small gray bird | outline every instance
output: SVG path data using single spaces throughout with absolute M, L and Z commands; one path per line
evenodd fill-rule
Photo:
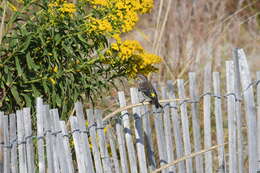
M 138 74 L 137 76 L 138 90 L 147 98 L 148 98 L 150 103 L 154 105 L 158 110 L 158 108 L 162 108 L 162 105 L 159 103 L 157 94 L 154 88 L 151 83 L 146 76 L 142 75 L 143 74 Z

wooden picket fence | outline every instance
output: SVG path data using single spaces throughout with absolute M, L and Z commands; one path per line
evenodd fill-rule
M 256 73 L 257 78 L 254 82 L 251 78 L 246 58 L 242 49 L 235 49 L 234 61 L 226 61 L 226 68 L 225 81 L 221 81 L 220 73 L 211 71 L 211 64 L 206 65 L 204 73 L 203 92 L 198 94 L 198 82 L 194 72 L 189 72 L 189 78 L 186 86 L 183 79 L 177 79 L 177 86 L 171 81 L 159 87 L 158 92 L 162 99 L 163 109 L 156 109 L 147 104 L 139 104 L 138 88 L 130 88 L 131 105 L 127 106 L 124 92 L 118 92 L 119 103 L 120 109 L 108 115 L 104 115 L 101 110 L 83 109 L 83 105 L 79 102 L 75 103 L 75 116 L 70 116 L 68 123 L 59 119 L 58 109 L 50 109 L 48 105 L 43 102 L 42 98 L 37 98 L 36 107 L 36 131 L 32 126 L 32 119 L 30 108 L 18 109 L 15 114 L 5 115 L 1 111 L 0 116 L 0 132 L 4 132 L 0 137 L 0 162 L 0 172 L 7 173 L 78 173 L 154 173 L 158 172 L 167 173 L 211 173 L 215 172 L 224 173 L 256 173 L 260 166 L 260 84 L 260 72 Z M 222 88 L 225 82 L 225 89 Z

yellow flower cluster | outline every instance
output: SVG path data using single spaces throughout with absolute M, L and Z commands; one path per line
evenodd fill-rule
M 116 57 L 119 58 L 120 64 L 125 64 L 127 65 L 126 72 L 125 72 L 129 77 L 133 77 L 133 78 L 139 73 L 147 74 L 151 72 L 156 71 L 156 69 L 153 65 L 161 62 L 161 58 L 159 56 L 146 52 L 139 42 L 135 40 L 126 40 L 121 43 L 112 43 L 111 46 L 111 50 L 110 48 L 107 52 L 106 51 L 107 55 L 111 55 L 116 52 Z M 112 58 L 110 61 L 106 60 L 106 63 L 112 64 L 115 62 Z
M 72 17 L 73 13 L 77 12 L 76 11 L 76 7 L 75 4 L 66 2 L 65 0 L 55 0 L 48 4 L 48 11 L 51 16 L 58 17 L 56 16 L 64 17 L 66 15 Z
M 128 32 L 132 30 L 138 21 L 139 20 L 138 13 L 146 13 L 150 11 L 153 7 L 153 0 L 85 0 L 88 1 L 93 7 L 93 8 L 103 14 L 101 17 L 100 15 L 98 20 L 103 20 L 107 22 L 110 22 L 111 27 L 113 28 L 112 32 L 110 36 L 114 34 L 115 33 L 119 33 Z M 95 23 L 89 23 L 90 27 L 87 28 L 93 28 L 97 27 Z M 106 30 L 108 31 L 104 33 L 109 35 L 110 34 L 106 33 L 111 31 Z M 92 20 L 93 17 L 87 17 L 91 19 Z M 89 30 L 90 33 L 93 30 Z
M 105 33 L 109 33 L 112 32 L 113 29 L 111 23 L 106 19 L 98 19 L 91 17 L 89 17 L 88 20 L 89 23 L 87 23 L 87 30 L 88 30 L 87 32 Z M 88 24 L 91 23 L 91 25 Z

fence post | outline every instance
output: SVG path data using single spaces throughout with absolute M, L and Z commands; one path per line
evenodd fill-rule
M 211 63 L 210 63 L 206 65 L 204 73 L 204 93 L 210 93 L 203 97 L 203 104 L 204 126 L 204 148 L 208 148 L 212 146 L 211 137 L 211 96 L 209 95 L 211 92 Z M 205 171 L 203 172 L 212 173 L 212 152 L 210 151 L 206 153 L 205 154 Z
M 238 165 L 238 173 L 243 173 L 243 165 L 244 161 L 243 156 L 243 143 L 242 128 L 241 103 L 241 90 L 240 75 L 239 64 L 239 60 L 236 48 L 233 52 L 234 70 L 235 82 L 235 86 L 236 102 L 236 116 L 237 134 L 237 149 L 238 161 L 237 159 Z
M 83 157 L 85 164 L 86 168 L 92 172 L 94 172 L 94 169 L 92 157 L 89 144 L 88 137 L 86 133 L 82 133 L 80 134 L 81 138 L 82 144 L 83 145 L 86 147 L 82 148 L 82 152 L 84 153 L 84 159 Z M 76 115 L 78 119 L 78 121 L 79 127 L 81 131 L 86 131 L 86 122 L 84 117 L 83 106 L 81 102 L 76 102 L 75 105 Z
M 81 173 L 85 173 L 87 172 L 85 167 L 84 160 L 82 155 L 85 153 L 81 152 L 81 140 L 80 131 L 78 123 L 77 117 L 73 116 L 72 115 L 69 119 L 71 125 L 71 129 L 73 138 L 74 146 L 76 154 L 76 158 L 78 167 L 78 172 Z
M 16 112 L 17 118 L 17 127 L 18 143 L 19 159 L 19 172 L 23 173 L 24 172 L 28 173 L 27 168 L 26 154 L 25 141 L 25 136 L 24 125 L 24 121 L 23 112 L 21 110 L 17 110 Z
M 227 102 L 228 122 L 228 132 L 229 138 L 228 136 L 229 146 L 228 144 L 229 152 L 229 172 L 232 173 L 236 173 L 238 168 L 237 165 L 237 156 L 236 137 L 236 122 L 235 97 L 233 94 L 229 95 L 229 93 L 233 93 L 235 92 L 234 87 L 234 70 L 233 61 L 226 61 L 226 75 L 227 91 L 228 95 L 227 96 Z
M 46 151 L 47 163 L 47 167 L 48 173 L 55 173 L 58 168 L 58 166 L 56 154 L 54 147 L 55 149 L 55 143 L 54 141 L 55 139 L 51 134 L 53 127 L 53 122 L 51 119 L 49 111 L 49 106 L 47 105 L 43 105 L 43 113 L 44 123 L 44 127 L 46 134 Z
M 66 125 L 64 121 L 59 121 L 62 132 L 63 138 L 63 143 L 65 150 L 66 159 L 68 164 L 68 171 L 69 173 L 73 173 L 75 172 L 74 169 L 73 165 L 72 156 L 70 148 L 69 137 L 66 127 Z
M 119 164 L 119 160 L 117 154 L 115 142 L 115 138 L 113 136 L 112 129 L 109 127 L 107 127 L 107 132 L 109 140 L 109 142 L 111 149 L 112 154 L 112 158 L 114 165 L 115 173 L 121 173 L 120 167 Z
M 128 154 L 129 160 L 131 166 L 130 167 L 131 173 L 138 173 L 137 168 L 137 163 L 136 154 L 133 142 L 132 135 L 133 135 L 131 130 L 129 116 L 127 111 L 126 110 L 121 112 L 123 125 L 124 129 L 125 136 L 126 140 Z M 120 91 L 122 92 L 118 92 L 119 101 L 120 107 L 122 107 L 126 106 L 126 102 L 124 92 Z
M 32 140 L 32 130 L 31 117 L 30 108 L 24 108 L 23 111 L 24 119 L 25 133 L 26 147 L 27 157 L 28 169 L 28 173 L 35 173 L 34 162 L 34 152 Z
M 101 156 L 102 161 L 104 169 L 104 173 L 112 173 L 110 158 L 108 152 L 107 148 L 106 143 L 104 132 L 104 125 L 102 121 L 102 112 L 99 110 L 95 110 L 94 112 L 95 118 L 96 116 L 97 128 L 98 140 Z
M 183 134 L 184 148 L 185 155 L 187 155 L 191 154 L 191 145 L 190 140 L 189 125 L 189 121 L 188 116 L 186 103 L 184 102 L 183 102 L 180 107 L 181 111 L 181 118 Z M 178 79 L 177 82 L 178 88 L 178 92 L 179 98 L 184 98 L 186 97 L 185 93 L 184 84 L 182 79 Z M 192 163 L 192 159 L 187 159 L 186 162 L 186 169 L 187 173 L 191 173 L 193 172 Z
M 103 173 L 103 169 L 101 160 L 100 155 L 99 148 L 97 143 L 96 130 L 96 123 L 94 119 L 94 110 L 92 109 L 88 109 L 86 110 L 87 114 L 88 126 L 91 139 L 93 155 L 95 164 L 96 173 Z
M 18 173 L 18 169 L 17 154 L 17 136 L 16 132 L 17 134 L 16 127 L 16 116 L 15 114 L 11 114 L 9 115 L 10 127 L 10 142 L 12 143 L 11 154 L 11 172 L 14 173 Z
M 55 138 L 56 142 L 56 148 L 55 152 L 57 152 L 57 154 L 59 162 L 60 168 L 60 172 L 64 173 L 68 173 L 69 169 L 68 168 L 67 157 L 66 159 L 65 149 L 62 141 L 62 139 L 63 141 L 61 132 L 62 134 L 61 128 L 59 122 L 59 116 L 58 111 L 57 109 L 54 109 L 50 110 L 50 115 L 53 119 L 54 129 L 55 130 L 52 132 L 56 134 L 53 134 Z M 65 158 L 64 156 L 65 153 Z
M 184 156 L 183 145 L 183 143 L 181 135 L 180 119 L 179 117 L 177 105 L 176 101 L 172 102 L 170 102 L 171 109 L 171 113 L 173 125 L 173 131 L 176 148 L 176 152 L 177 158 L 175 159 L 178 159 Z M 169 94 L 169 98 L 171 99 L 175 99 L 175 96 L 172 81 L 168 81 Z M 185 168 L 184 161 L 177 163 L 178 168 L 178 172 L 181 173 L 185 173 Z
M 143 131 L 142 124 L 142 118 L 140 112 L 140 107 L 135 107 L 133 108 L 133 112 L 135 119 L 135 123 L 134 121 L 135 127 L 136 145 L 137 150 L 137 154 L 139 163 L 139 166 L 140 170 L 139 171 L 143 173 L 147 173 L 148 172 L 147 169 L 146 157 L 144 145 Z M 131 100 L 132 104 L 136 104 L 139 103 L 138 93 L 138 89 L 136 88 L 130 88 Z
M 236 49 L 239 61 L 240 72 L 241 72 L 240 76 L 242 85 L 242 89 L 245 102 L 246 114 L 247 119 L 248 141 L 249 161 L 249 173 L 255 173 L 257 170 L 257 143 L 255 138 L 257 133 L 256 120 L 256 112 L 255 108 L 254 95 L 252 86 L 248 87 L 251 83 L 251 79 L 250 72 L 247 62 L 245 54 L 243 50 L 244 49 Z
M 4 116 L 4 112 L 0 112 L 0 172 L 3 172 L 4 170 L 4 162 L 3 158 L 4 156 L 3 157 L 4 146 L 3 148 L 4 144 L 4 134 L 3 123 L 3 119 L 2 117 Z
M 259 83 L 260 79 L 260 71 L 257 71 L 257 133 L 258 131 L 257 136 L 257 148 L 258 150 L 257 155 L 258 153 L 257 159 L 257 163 L 258 163 L 257 167 L 257 171 L 260 172 L 260 132 L 259 134 L 260 130 L 260 81 Z
M 43 116 L 43 102 L 42 98 L 37 98 L 36 101 L 36 108 L 37 126 L 37 143 L 38 153 L 38 157 L 39 173 L 44 173 L 46 172 L 45 161 L 44 146 L 44 141 L 43 136 L 44 126 L 43 121 L 44 123 Z M 17 122 L 18 120 L 18 114 L 17 116 Z M 18 128 L 17 129 L 19 132 Z
M 221 99 L 220 82 L 220 77 L 219 72 L 213 72 L 213 81 L 214 91 L 215 99 L 214 97 L 215 103 L 215 111 L 214 109 L 215 115 L 216 126 L 217 140 L 217 144 L 223 144 L 224 142 L 224 135 L 223 126 L 222 109 L 221 105 L 222 103 Z M 223 145 L 223 147 L 218 148 L 218 155 L 219 169 L 219 173 L 225 173 L 227 168 L 226 167 L 225 154 L 224 155 L 225 150 Z
M 168 163 L 174 161 L 173 141 L 172 136 L 172 125 L 170 117 L 170 109 L 168 105 L 164 104 L 163 103 L 164 110 L 163 121 L 165 129 L 166 146 L 167 155 L 167 159 Z M 167 92 L 167 88 L 165 86 L 161 86 L 161 91 L 163 100 L 164 99 L 168 99 Z M 174 173 L 176 168 L 174 166 L 168 168 L 170 173 Z
M 194 144 L 194 151 L 197 152 L 201 150 L 201 140 L 200 127 L 199 120 L 198 107 L 198 103 L 195 102 L 197 101 L 198 101 L 197 87 L 196 80 L 196 76 L 195 72 L 190 72 L 189 75 L 189 83 L 190 97 L 192 101 L 195 101 L 192 103 L 191 103 L 192 121 L 192 125 Z M 195 157 L 195 162 L 196 172 L 201 173 L 203 173 L 203 159 L 201 155 Z
M 10 168 L 10 161 L 11 163 L 10 156 L 10 148 L 8 146 L 10 145 L 9 136 L 9 126 L 8 117 L 9 116 L 5 115 L 1 117 L 3 120 L 4 137 L 4 147 L 5 145 L 4 150 L 4 173 L 10 173 L 11 169 Z

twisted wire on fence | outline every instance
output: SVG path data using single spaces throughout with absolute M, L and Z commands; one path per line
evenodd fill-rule
M 230 96 L 233 96 L 236 102 L 241 102 L 242 100 L 240 97 L 249 89 L 254 86 L 255 87 L 256 87 L 260 84 L 260 80 L 256 80 L 252 82 L 241 92 L 241 96 L 237 96 L 237 94 L 232 92 L 231 93 L 227 93 L 223 95 L 216 95 L 210 92 L 207 92 L 200 95 L 194 100 L 188 98 L 186 99 L 170 99 L 167 101 L 172 102 L 173 102 L 169 100 L 175 100 L 174 103 L 177 100 L 182 100 L 174 106 L 170 105 L 170 103 L 166 103 L 161 110 L 151 111 L 149 110 L 139 116 L 134 115 L 136 114 L 131 114 L 127 112 L 123 114 L 119 115 L 116 114 L 118 113 L 124 110 L 142 105 L 149 104 L 149 103 L 142 104 L 138 104 L 130 105 L 122 108 L 121 107 L 119 112 L 117 110 L 109 114 L 109 119 L 104 118 L 103 121 L 103 126 L 101 127 L 97 127 L 97 123 L 96 122 L 89 126 L 88 126 L 86 130 L 75 129 L 71 131 L 68 131 L 67 134 L 63 135 L 63 137 L 65 137 L 70 138 L 73 134 L 77 132 L 80 133 L 84 133 L 89 135 L 89 130 L 95 126 L 96 130 L 100 129 L 104 129 L 106 126 L 110 124 L 111 120 L 115 119 L 116 120 L 122 120 L 122 118 L 126 115 L 127 115 L 136 119 L 137 118 L 142 118 L 147 115 L 155 113 L 163 113 L 163 110 L 168 107 L 170 108 L 177 109 L 181 106 L 186 103 L 199 103 L 203 97 L 208 95 L 209 96 L 220 99 L 225 99 Z M 28 140 L 42 140 L 49 134 L 56 136 L 62 132 L 60 129 L 59 131 L 45 130 L 42 136 L 31 135 L 27 136 L 24 137 L 24 140 L 18 142 L 18 138 L 12 139 L 11 140 L 7 146 L 4 142 L 0 142 L 0 146 L 4 148 L 12 149 L 15 144 L 17 146 L 26 144 Z M 164 101 L 159 101 L 162 102 Z

